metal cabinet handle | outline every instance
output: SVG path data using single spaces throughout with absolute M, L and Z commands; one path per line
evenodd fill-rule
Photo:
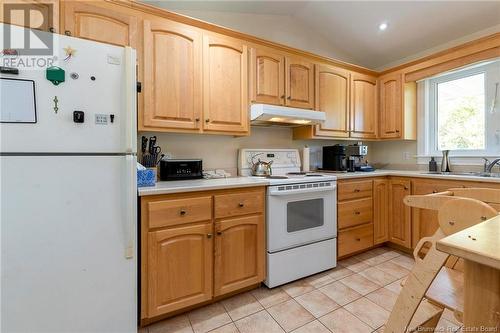
M 219 236 L 222 235 L 222 231 L 217 231 L 217 235 Z
M 207 238 L 210 238 L 208 239 L 212 238 L 213 235 L 210 233 L 208 233 L 207 236 Z
M 285 95 L 282 95 L 281 98 L 284 99 L 285 97 Z
M 210 122 L 210 119 L 206 118 L 208 119 L 205 119 L 205 122 L 208 123 Z
M 355 211 L 355 215 L 360 215 L 360 212 L 359 211 Z
M 287 99 L 290 100 L 291 98 L 291 96 L 288 96 Z
M 406 185 L 404 188 L 404 190 L 408 190 L 409 189 Z
M 399 130 L 394 131 L 397 133 L 398 133 L 401 131 Z
M 185 211 L 187 210 L 181 209 L 179 213 L 181 214 L 179 215 L 184 215 L 188 212 Z
M 432 190 L 433 195 L 434 194 L 437 193 L 437 190 Z
M 65 30 L 64 34 L 67 36 L 71 36 L 72 35 L 70 31 L 69 30 Z
M 198 122 L 200 121 L 200 118 L 195 118 L 195 121 Z
M 55 28 L 53 27 L 49 27 L 48 31 L 52 33 L 55 33 Z
M 356 238 L 356 241 L 361 241 L 361 239 L 360 238 Z
M 354 192 L 358 193 L 359 191 L 360 193 L 360 189 L 354 189 Z
M 240 207 L 244 207 L 244 203 L 242 202 L 241 202 L 237 205 Z

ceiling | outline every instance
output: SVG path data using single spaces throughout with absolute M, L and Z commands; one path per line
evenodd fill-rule
M 297 23 L 322 36 L 329 46 L 351 56 L 350 62 L 374 69 L 381 69 L 397 63 L 454 40 L 486 31 L 489 32 L 500 31 L 500 1 L 268 1 L 264 0 L 246 1 L 231 0 L 221 1 L 186 1 L 147 1 L 150 3 L 174 11 L 206 11 L 226 13 L 239 13 L 261 15 L 277 15 L 291 17 Z M 388 28 L 384 31 L 379 31 L 378 27 L 381 22 L 388 22 Z

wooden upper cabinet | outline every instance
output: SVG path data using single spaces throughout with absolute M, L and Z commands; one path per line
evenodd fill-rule
M 265 277 L 265 249 L 264 218 L 262 214 L 257 215 L 228 219 L 217 221 L 215 226 L 216 234 L 215 238 L 214 289 L 214 296 L 218 296 L 224 294 L 255 284 L 260 283 Z
M 102 1 L 91 1 L 87 2 L 75 1 L 63 1 L 63 25 L 61 33 L 77 37 L 120 46 L 130 46 L 134 48 L 138 48 L 138 42 L 137 38 L 138 30 L 138 15 L 131 10 Z
M 315 136 L 336 137 L 349 137 L 349 72 L 326 65 L 316 65 L 315 86 L 315 99 L 316 109 L 326 113 L 326 121 L 322 124 L 315 126 Z
M 374 77 L 362 74 L 352 73 L 351 76 L 351 112 L 350 116 L 351 126 L 351 137 L 360 138 L 377 138 L 377 83 Z
M 7 23 L 38 30 L 55 32 L 59 32 L 59 0 L 2 0 L 0 6 L 0 22 Z
M 228 132 L 238 135 L 247 134 L 249 129 L 248 96 L 248 69 L 247 46 L 243 41 L 222 35 L 206 33 L 203 37 L 203 131 Z
M 143 127 L 154 127 L 164 129 L 175 129 L 199 131 L 201 127 L 202 97 L 202 32 L 196 28 L 165 19 L 161 19 L 153 21 L 145 20 L 144 25 L 144 82 L 143 86 L 144 98 Z
M 148 314 L 150 318 L 212 299 L 213 250 L 212 223 L 185 226 L 148 233 Z
M 265 50 L 252 48 L 250 58 L 250 97 L 252 102 L 279 105 L 284 104 L 285 98 L 284 83 L 285 85 L 284 56 L 278 53 Z
M 380 138 L 401 138 L 403 127 L 403 95 L 402 74 L 390 74 L 379 79 L 379 83 L 380 93 L 379 97 L 380 101 L 379 118 L 379 134 Z
M 286 106 L 309 109 L 314 109 L 314 64 L 301 58 L 289 56 L 285 58 L 285 91 L 286 97 L 285 104 Z
M 374 179 L 373 184 L 373 211 L 374 233 L 374 244 L 379 244 L 385 242 L 389 240 L 389 225 L 388 221 L 389 213 L 389 179 Z
M 412 192 L 410 192 L 411 182 L 407 179 L 390 179 L 389 196 L 389 241 L 404 247 L 411 248 L 412 244 L 411 239 L 411 208 L 403 203 L 403 199 Z

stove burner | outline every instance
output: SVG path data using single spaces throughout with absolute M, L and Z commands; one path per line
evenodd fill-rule
M 286 176 L 278 176 L 268 175 L 270 176 L 266 176 L 265 178 L 270 179 L 288 179 L 288 177 Z

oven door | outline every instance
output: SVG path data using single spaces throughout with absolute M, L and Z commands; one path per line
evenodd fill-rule
M 336 237 L 337 228 L 336 215 L 337 204 L 336 201 L 336 186 L 335 182 L 330 181 L 328 182 L 322 182 L 302 184 L 268 186 L 267 215 L 267 238 L 268 252 L 271 253 Z

